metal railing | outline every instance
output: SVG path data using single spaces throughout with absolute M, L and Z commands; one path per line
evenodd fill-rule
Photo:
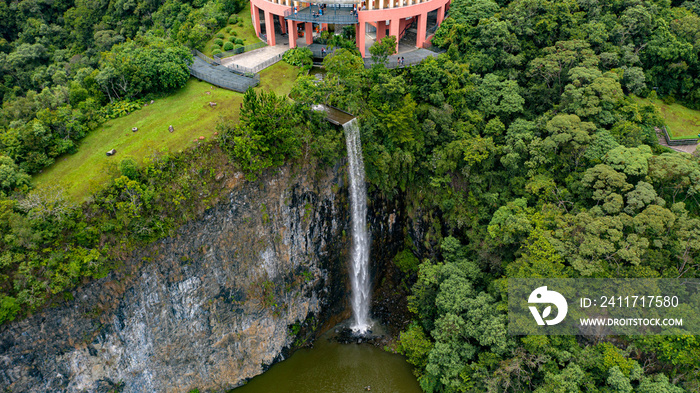
M 330 49 L 326 48 L 325 52 L 321 49 L 313 49 L 311 50 L 313 54 L 313 58 L 318 58 L 322 59 L 332 53 L 336 50 L 336 48 Z
M 245 92 L 248 88 L 253 87 L 258 85 L 260 80 L 259 76 L 255 75 L 251 78 L 240 76 L 235 79 L 233 79 L 218 77 L 210 73 L 202 72 L 190 68 L 190 74 L 196 78 L 225 89 L 241 92 Z
M 285 19 L 301 22 L 323 23 L 340 24 L 354 24 L 358 23 L 357 13 L 353 13 L 352 5 L 344 4 L 329 5 L 322 11 L 320 10 L 319 5 L 313 5 L 296 11 L 292 8 L 285 11 L 284 14 Z
M 672 140 L 668 132 L 666 126 L 662 126 L 661 129 L 664 137 L 666 141 L 669 146 L 695 145 L 698 144 L 698 138 L 673 139 Z
M 262 41 L 257 43 L 251 44 L 240 47 L 214 55 L 213 54 L 214 59 L 218 59 L 220 65 L 220 60 L 228 57 L 247 52 L 253 50 L 262 48 L 268 45 Z
M 403 30 L 402 29 L 397 38 L 398 41 L 401 41 L 408 29 L 415 24 L 416 24 L 416 19 L 409 24 L 405 26 Z
M 437 53 L 433 53 L 428 55 L 416 55 L 409 53 L 402 55 L 393 55 L 388 58 L 385 63 L 385 67 L 390 69 L 397 68 L 402 68 L 412 66 L 418 64 L 428 57 L 437 57 Z M 370 68 L 375 63 L 369 58 L 364 60 L 365 68 Z M 403 61 L 400 60 L 403 56 Z
M 434 25 L 434 26 L 427 30 L 426 34 L 429 36 L 432 34 L 434 34 L 439 27 L 439 25 L 438 24 Z
M 253 67 L 253 73 L 257 73 L 270 66 L 278 62 L 283 59 L 283 56 L 286 51 L 282 53 L 281 53 L 270 59 L 269 59 L 262 63 L 257 65 L 258 66 Z
M 256 74 L 266 68 L 282 60 L 282 59 L 285 52 L 279 54 L 274 57 L 267 60 L 253 67 L 248 67 L 232 63 L 224 66 L 232 72 L 238 73 L 246 75 Z
M 194 49 L 190 52 L 194 55 L 211 65 L 215 65 L 213 64 L 220 65 L 221 63 L 221 59 L 211 58 L 207 56 L 198 50 Z

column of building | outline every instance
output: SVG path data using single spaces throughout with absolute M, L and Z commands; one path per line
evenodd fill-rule
M 378 21 L 377 23 L 377 27 L 376 40 L 378 41 L 385 37 L 386 35 L 386 21 Z
M 281 33 L 283 34 L 287 34 L 287 26 L 283 15 L 279 15 L 278 18 L 281 28 Z
M 305 22 L 305 32 L 306 44 L 309 45 L 313 44 L 313 23 L 309 22 Z
M 260 36 L 261 30 L 259 16 L 259 8 L 251 3 L 251 16 L 254 27 L 257 35 Z
M 423 13 L 417 16 L 417 32 L 416 47 L 422 48 L 426 38 L 427 24 L 427 13 Z
M 358 23 L 356 26 L 356 43 L 359 50 L 363 59 L 365 56 L 365 21 L 361 14 L 358 14 Z
M 400 19 L 392 19 L 390 22 L 389 30 L 389 34 L 395 36 L 396 38 L 396 51 L 398 54 L 399 48 L 399 39 L 400 29 L 399 31 L 400 25 Z
M 287 20 L 287 28 L 289 40 L 289 49 L 296 48 L 297 33 L 297 29 L 296 22 L 292 20 Z
M 268 45 L 272 46 L 276 45 L 275 39 L 274 18 L 274 14 L 266 10 L 264 14 L 265 16 L 265 21 L 267 40 Z

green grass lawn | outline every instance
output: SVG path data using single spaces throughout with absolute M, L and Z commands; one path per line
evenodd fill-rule
M 279 62 L 268 68 L 260 72 L 261 81 L 257 89 L 263 89 L 272 91 L 279 95 L 288 95 L 291 90 L 299 72 L 299 68 L 288 64 L 284 61 L 279 61 Z
M 669 105 L 658 99 L 653 102 L 649 99 L 632 96 L 635 101 L 642 103 L 655 105 L 659 110 L 666 123 L 668 132 L 672 139 L 697 138 L 700 131 L 700 111 L 690 109 L 676 103 Z
M 212 139 L 218 118 L 222 116 L 230 116 L 237 122 L 242 94 L 219 88 L 213 88 L 210 84 L 191 78 L 185 87 L 176 92 L 126 116 L 107 122 L 91 133 L 81 142 L 77 153 L 58 158 L 55 164 L 33 178 L 34 186 L 39 189 L 49 186 L 58 186 L 64 189 L 66 196 L 75 201 L 82 201 L 116 175 L 116 164 L 125 157 L 130 157 L 140 164 L 145 156 L 164 150 L 176 152 L 195 144 L 194 139 L 203 136 L 207 139 Z M 116 155 L 108 158 L 105 153 L 111 149 L 117 149 Z M 209 100 L 218 103 L 214 109 L 208 105 Z M 175 131 L 171 134 L 168 130 L 168 125 L 173 125 Z M 138 127 L 138 132 L 132 132 L 131 127 Z
M 208 56 L 212 56 L 212 51 L 217 48 L 223 50 L 223 48 L 214 44 L 214 41 L 217 39 L 216 34 L 224 34 L 223 43 L 228 42 L 228 38 L 232 36 L 242 39 L 245 45 L 257 43 L 262 41 L 257 36 L 256 32 L 251 20 L 250 7 L 250 3 L 248 2 L 243 10 L 238 13 L 238 23 L 234 25 L 229 24 L 217 32 L 210 40 L 206 42 L 204 49 L 201 51 Z
M 195 139 L 204 136 L 207 140 L 212 138 L 219 118 L 223 116 L 237 122 L 243 94 L 219 88 L 191 77 L 185 87 L 170 95 L 119 119 L 110 120 L 91 133 L 81 142 L 77 153 L 58 158 L 54 164 L 33 177 L 33 185 L 38 189 L 56 186 L 63 189 L 67 198 L 80 203 L 118 174 L 117 165 L 123 158 L 130 157 L 140 164 L 146 156 L 163 151 L 177 152 L 196 144 Z M 299 72 L 298 68 L 281 61 L 260 73 L 261 81 L 257 89 L 271 90 L 280 95 L 288 95 Z M 105 153 L 112 149 L 118 150 L 115 156 L 107 157 Z M 213 109 L 207 104 L 212 101 L 218 105 Z M 172 134 L 168 130 L 170 124 L 175 130 Z M 138 132 L 131 132 L 132 127 L 138 127 Z

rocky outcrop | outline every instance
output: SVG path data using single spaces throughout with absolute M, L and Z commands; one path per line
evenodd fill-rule
M 291 345 L 297 331 L 312 331 L 334 315 L 342 315 L 346 307 L 347 291 L 348 209 L 342 169 L 317 172 L 313 168 L 284 168 L 256 182 L 244 182 L 240 174 L 233 174 L 222 180 L 231 189 L 227 199 L 204 213 L 202 218 L 184 226 L 173 236 L 160 241 L 128 258 L 123 265 L 105 277 L 74 290 L 72 299 L 21 321 L 0 327 L 0 391 L 27 392 L 186 392 L 196 388 L 202 391 L 221 391 L 235 387 L 261 372 Z M 379 255 L 392 253 L 387 245 L 402 236 L 395 210 L 389 203 L 377 202 L 379 210 L 372 219 L 373 243 L 377 244 Z

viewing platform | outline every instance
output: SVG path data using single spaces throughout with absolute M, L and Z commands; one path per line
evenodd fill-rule
M 328 5 L 322 12 L 319 4 L 312 4 L 308 7 L 299 9 L 295 12 L 293 8 L 286 11 L 283 18 L 297 22 L 302 22 L 319 23 L 348 25 L 358 23 L 357 13 L 353 11 L 353 5 L 338 5 L 334 4 Z
M 297 5 L 300 11 L 302 7 L 306 7 L 310 5 L 315 6 L 322 4 L 326 4 L 328 9 L 334 6 L 350 7 L 351 9 L 355 4 L 358 10 L 366 11 L 391 9 L 416 5 L 433 1 L 434 0 L 346 0 L 313 0 L 301 2 L 302 1 L 280 0 L 263 0 L 276 5 L 284 6 L 288 8 L 292 8 Z
M 419 49 L 428 46 L 438 26 L 442 23 L 450 5 L 450 0 L 315 0 L 304 2 L 288 0 L 251 0 L 251 18 L 257 34 L 265 39 L 270 46 L 275 46 L 278 33 L 288 41 L 288 48 L 296 48 L 298 38 L 303 38 L 301 45 L 312 45 L 315 37 L 324 31 L 335 31 L 336 35 L 343 25 L 355 25 L 355 44 L 364 59 L 368 56 L 367 47 L 389 35 L 397 37 L 396 52 L 399 53 L 399 43 L 415 25 L 415 32 L 410 35 L 416 43 L 414 47 Z
M 356 116 L 344 111 L 334 107 L 322 104 L 313 105 L 312 109 L 316 111 L 325 112 L 326 116 L 325 119 L 331 123 L 337 125 L 341 126 L 353 120 Z

